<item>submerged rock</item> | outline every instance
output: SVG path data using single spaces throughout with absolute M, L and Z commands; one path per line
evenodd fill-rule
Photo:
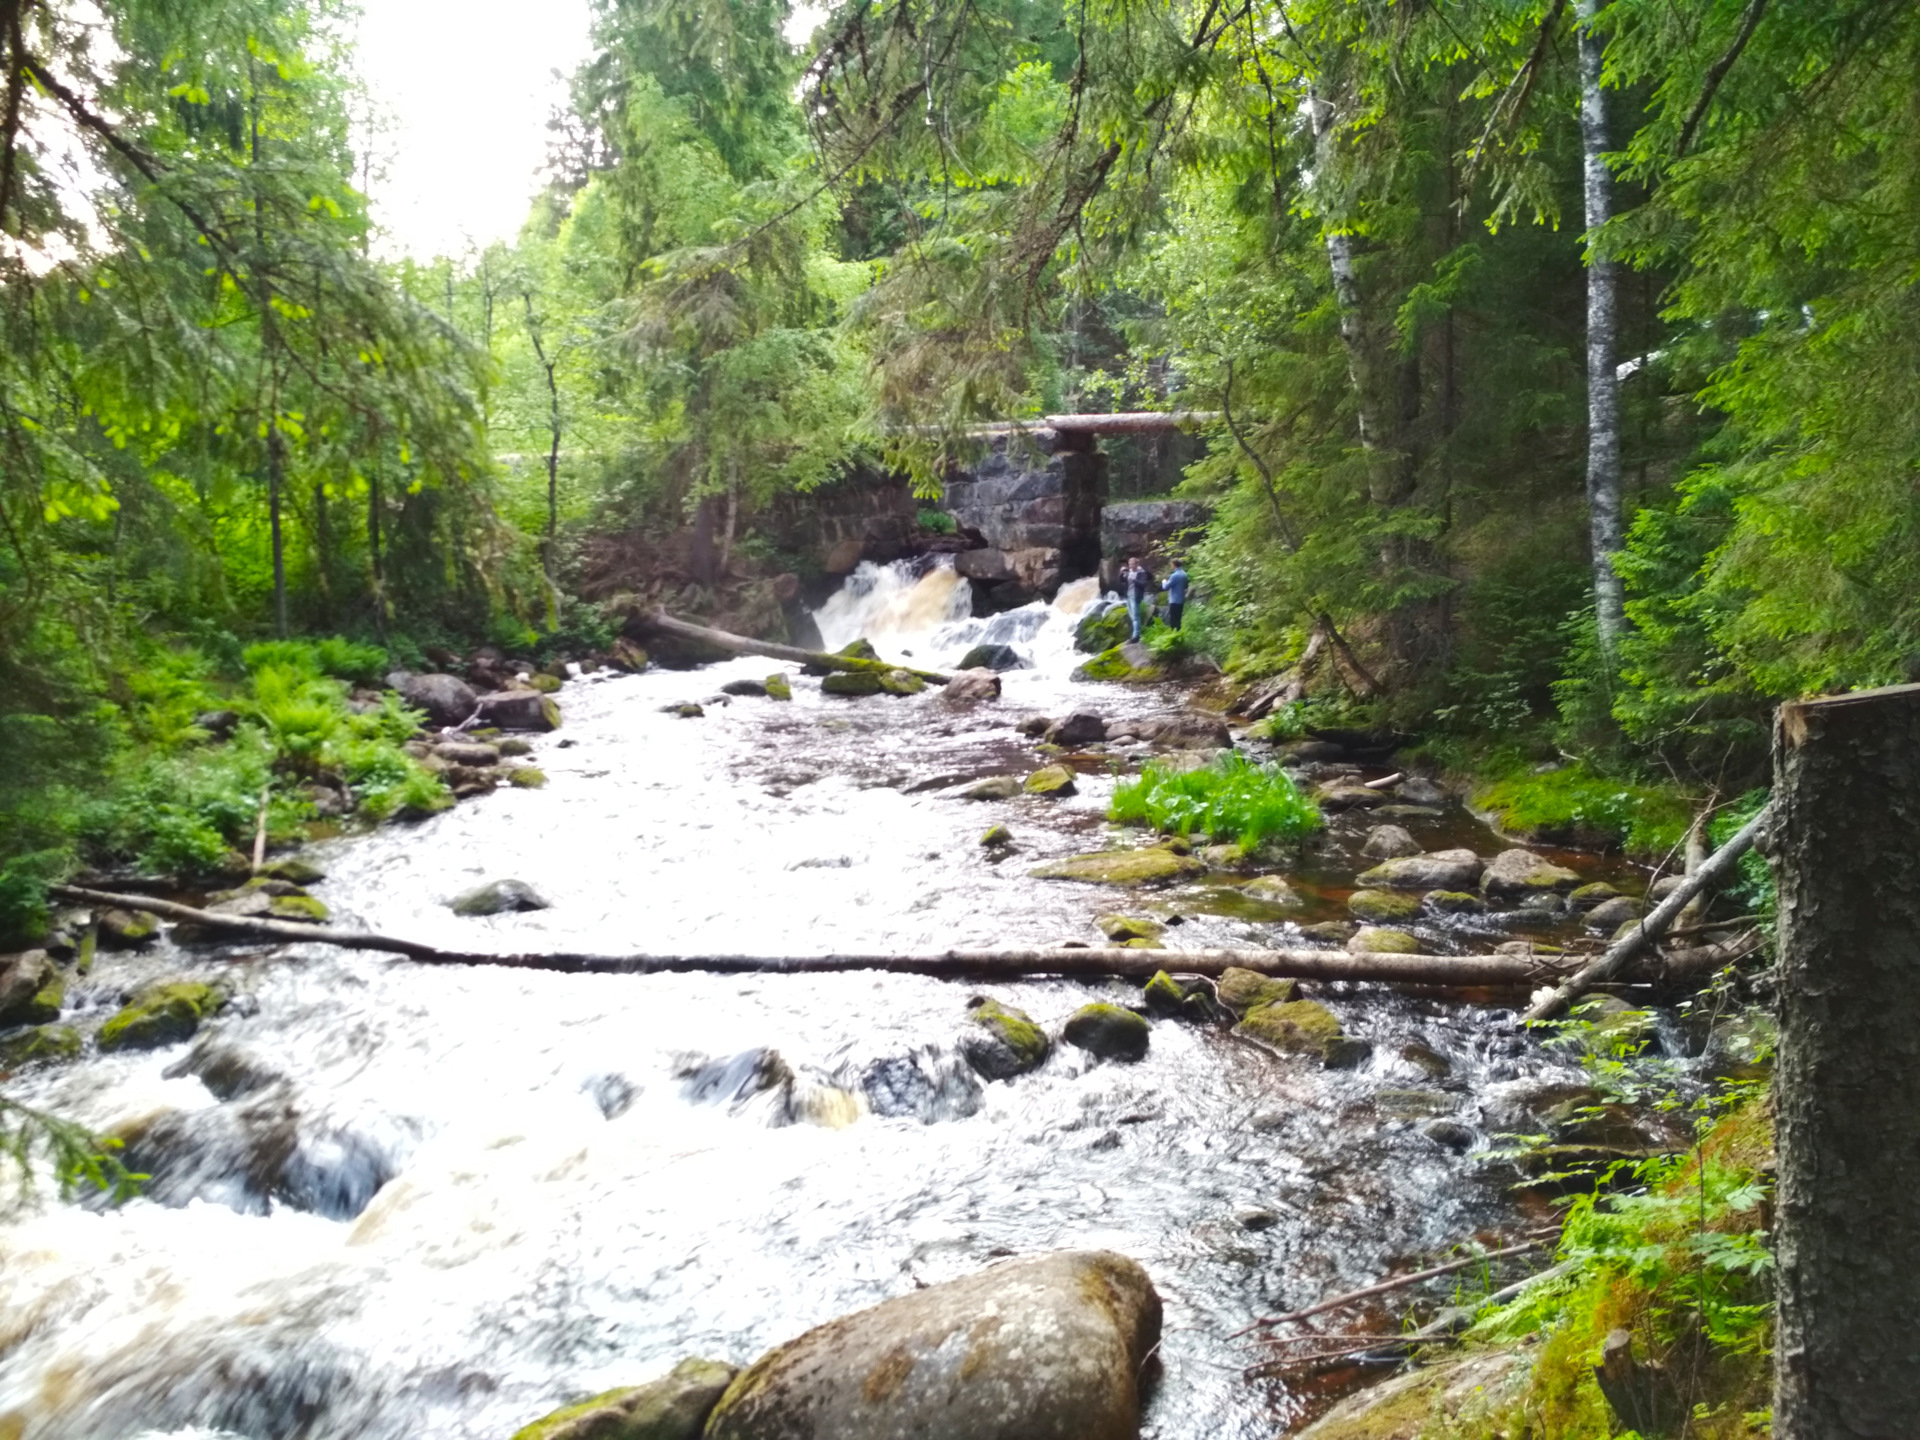
M 1484 912 L 1485 906 L 1479 897 L 1465 891 L 1435 890 L 1422 897 L 1422 905 L 1436 913 L 1446 915 L 1477 914 Z
M 979 996 L 970 1003 L 969 1023 L 957 1044 L 963 1056 L 978 1073 L 988 1080 L 1006 1080 L 1040 1067 L 1051 1052 L 1051 1042 L 1044 1031 L 1022 1011 Z
M 1306 903 L 1283 877 L 1278 875 L 1257 876 L 1246 884 L 1242 893 L 1249 898 L 1266 904 L 1289 908 L 1297 907 Z
M 527 883 L 516 879 L 503 879 L 485 883 L 465 892 L 447 903 L 454 913 L 464 916 L 487 916 L 503 913 L 549 909 L 549 902 Z
M 1410 920 L 1420 912 L 1421 901 L 1415 896 L 1383 890 L 1361 889 L 1352 893 L 1348 900 L 1348 910 L 1356 917 L 1364 921 L 1381 923 Z
M 959 799 L 982 801 L 1011 799 L 1022 792 L 1022 780 L 1012 776 L 995 776 L 981 780 L 959 792 Z
M 1005 848 L 1013 843 L 1012 833 L 1005 825 L 996 824 L 989 827 L 981 836 L 978 844 L 990 848 Z
M 80 1033 L 72 1027 L 48 1024 L 22 1031 L 0 1041 L 0 1069 L 18 1069 L 31 1064 L 72 1058 L 80 1053 L 83 1043 Z
M 1027 777 L 1023 786 L 1025 793 L 1050 798 L 1063 798 L 1077 794 L 1074 772 L 1064 765 L 1053 765 L 1042 768 Z
M 139 948 L 153 943 L 159 938 L 160 926 L 156 918 L 148 914 L 116 908 L 100 911 L 95 915 L 99 946 L 110 949 L 126 949 Z
M 1212 844 L 1201 850 L 1200 857 L 1210 868 L 1223 869 L 1233 869 L 1245 863 L 1248 858 L 1245 848 L 1235 843 Z
M 1267 976 L 1242 967 L 1228 967 L 1220 976 L 1216 985 L 1216 995 L 1221 1004 L 1237 1015 L 1243 1015 L 1262 1006 L 1292 1001 L 1297 996 L 1297 983 L 1292 979 Z
M 1600 903 L 1586 914 L 1584 923 L 1591 928 L 1607 931 L 1613 931 L 1626 924 L 1640 920 L 1645 912 L 1641 902 L 1626 896 L 1616 896 Z
M 969 1276 L 907 1294 L 817 1328 L 768 1353 L 733 1382 L 707 1424 L 706 1440 L 1132 1440 L 1138 1435 L 1141 1371 L 1159 1339 L 1162 1307 L 1147 1275 L 1137 1264 L 1115 1253 L 1063 1252 L 1007 1262 Z
M 433 752 L 449 764 L 473 767 L 489 767 L 498 764 L 502 754 L 497 746 L 478 742 L 443 742 L 433 746 Z
M 1357 882 L 1364 887 L 1417 890 L 1464 890 L 1473 886 L 1481 876 L 1482 862 L 1470 849 L 1461 848 L 1389 859 L 1360 875 Z
M 1567 898 L 1569 905 L 1573 908 L 1583 910 L 1592 908 L 1618 897 L 1622 894 L 1616 887 L 1605 882 L 1592 882 L 1580 886 L 1570 892 Z
M 270 862 L 259 870 L 258 877 L 279 880 L 303 887 L 325 880 L 326 872 L 310 862 L 294 857 L 288 857 Z
M 1580 885 L 1581 877 L 1571 870 L 1555 865 L 1533 852 L 1522 848 L 1512 848 L 1498 854 L 1487 866 L 1481 880 L 1482 891 L 1490 897 L 1513 898 L 1558 891 L 1570 891 Z
M 763 698 L 768 695 L 768 687 L 764 681 L 747 678 L 740 678 L 726 682 L 720 687 L 721 693 L 733 696 Z
M 1204 872 L 1205 866 L 1199 861 L 1166 848 L 1153 847 L 1144 849 L 1095 852 L 1046 863 L 1028 871 L 1031 878 L 1054 879 L 1128 887 L 1147 885 Z
M 1132 1062 L 1145 1058 L 1149 1045 L 1151 1026 L 1143 1017 L 1132 1011 L 1119 1006 L 1096 1002 L 1082 1007 L 1068 1019 L 1062 1033 L 1066 1042 L 1104 1059 Z
M 1312 794 L 1323 811 L 1333 812 L 1354 809 L 1370 809 L 1385 804 L 1387 798 L 1384 793 L 1355 783 L 1335 782 L 1318 787 Z
M 1356 933 L 1356 927 L 1351 921 L 1333 920 L 1301 926 L 1302 937 L 1317 943 L 1343 945 Z
M 833 653 L 847 658 L 868 661 L 877 661 L 881 658 L 871 642 L 863 637 L 854 640 Z M 833 670 L 830 666 L 815 662 L 808 662 L 802 666 L 802 673 L 813 676 L 824 676 L 836 673 L 852 673 Z
M 557 1411 L 517 1431 L 512 1440 L 698 1440 L 713 1409 L 739 1372 L 736 1366 L 717 1361 L 690 1359 L 681 1361 L 667 1376 L 640 1386 L 613 1390 Z
M 1420 942 L 1412 935 L 1399 929 L 1364 924 L 1346 943 L 1346 948 L 1353 953 L 1400 954 L 1421 954 Z
M 203 1020 L 218 1012 L 226 1004 L 226 993 L 213 985 L 189 981 L 158 982 L 140 990 L 102 1026 L 97 1039 L 101 1050 L 148 1048 L 191 1038 Z
M 15 956 L 0 958 L 0 1027 L 16 1025 L 36 1025 L 58 1019 L 64 997 L 64 980 L 59 970 L 44 950 L 32 950 Z

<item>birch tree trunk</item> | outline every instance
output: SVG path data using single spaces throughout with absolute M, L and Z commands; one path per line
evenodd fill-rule
M 1587 479 L 1595 608 L 1600 649 L 1611 671 L 1625 624 L 1623 584 L 1613 565 L 1624 541 L 1621 489 L 1619 389 L 1616 369 L 1618 268 L 1592 238 L 1612 215 L 1612 177 L 1603 157 L 1609 145 L 1602 72 L 1605 45 L 1592 27 L 1606 0 L 1577 0 L 1577 40 L 1581 89 L 1580 126 L 1582 139 L 1585 225 L 1594 254 L 1588 266 L 1587 359 L 1589 421 Z
M 1781 706 L 1776 726 L 1773 849 L 1780 887 L 1779 1056 L 1773 1090 L 1779 1155 L 1774 1430 L 1779 1440 L 1848 1440 L 1913 1435 L 1920 1412 L 1920 1334 L 1913 1317 L 1920 1286 L 1920 694 L 1912 685 Z
M 1325 242 L 1339 316 L 1339 327 L 1357 402 L 1360 441 L 1364 450 L 1377 451 L 1384 438 L 1383 424 L 1378 411 L 1378 390 L 1366 338 L 1353 256 L 1352 237 L 1328 223 Z M 1308 107 L 1315 143 L 1316 179 L 1323 184 L 1332 166 L 1332 145 L 1337 126 L 1334 105 L 1315 91 L 1309 93 Z

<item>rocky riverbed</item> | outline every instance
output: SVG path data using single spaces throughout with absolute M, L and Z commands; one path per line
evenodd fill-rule
M 1553 1125 L 1582 1077 L 1515 1030 L 1513 996 L 1449 999 L 1343 984 L 1232 998 L 1042 980 L 982 986 L 891 974 L 772 977 L 567 975 L 426 966 L 315 947 L 181 945 L 164 933 L 49 972 L 70 1046 L 19 1061 L 8 1094 L 122 1137 L 148 1188 L 122 1209 L 59 1202 L 44 1186 L 0 1228 L 0 1435 L 110 1437 L 157 1434 L 504 1437 L 559 1406 L 651 1379 L 691 1356 L 742 1367 L 813 1326 L 1004 1259 L 1066 1249 L 1115 1251 L 1145 1269 L 1165 1311 L 1141 1433 L 1159 1438 L 1269 1436 L 1315 1398 L 1241 1373 L 1259 1357 L 1228 1338 L 1255 1317 L 1354 1287 L 1470 1236 L 1495 1237 L 1530 1222 L 1512 1167 L 1483 1153 L 1497 1133 Z M 1440 953 L 1591 940 L 1616 923 L 1596 882 L 1632 898 L 1642 877 L 1584 856 L 1522 856 L 1418 776 L 1380 788 L 1390 760 L 1323 741 L 1283 754 L 1333 810 L 1325 839 L 1284 862 L 1116 832 L 1103 817 L 1116 777 L 1151 755 L 1201 758 L 1231 736 L 1176 689 L 1072 683 L 1071 616 L 1037 606 L 973 623 L 956 616 L 949 588 L 941 613 L 874 628 L 882 655 L 917 665 L 951 665 L 982 642 L 1015 647 L 997 699 L 921 694 L 836 697 L 790 667 L 746 659 L 695 671 L 577 677 L 558 692 L 562 728 L 524 738 L 544 787 L 504 786 L 420 823 L 326 842 L 300 857 L 322 876 L 300 887 L 341 922 L 468 949 L 792 954 L 1148 942 L 1180 948 L 1375 944 L 1383 933 Z M 102 1032 L 128 1000 L 175 982 L 219 992 L 191 1026 L 117 1048 Z M 1046 878 L 1050 869 L 1117 850 L 1157 873 Z M 984 1005 L 1020 1019 L 1002 1056 L 979 1044 Z M 502 905 L 452 903 L 510 879 L 541 903 Z M 788 680 L 790 701 L 761 694 L 771 670 Z

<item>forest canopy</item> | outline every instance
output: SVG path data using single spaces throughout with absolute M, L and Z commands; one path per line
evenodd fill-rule
M 880 475 L 907 476 L 932 512 L 974 425 L 1068 410 L 1189 409 L 1215 417 L 1162 489 L 1213 509 L 1191 552 L 1198 639 L 1247 679 L 1293 664 L 1319 624 L 1338 625 L 1378 688 L 1325 671 L 1310 704 L 1349 722 L 1424 734 L 1443 758 L 1574 759 L 1595 773 L 1733 795 L 1760 777 L 1767 708 L 1780 697 L 1905 679 L 1920 661 L 1920 368 L 1913 359 L 1920 257 L 1920 13 L 1894 0 L 1441 0 L 845 0 L 799 45 L 779 0 L 597 0 L 593 49 L 550 127 L 550 164 L 518 240 L 456 257 L 378 259 L 349 14 L 336 0 L 0 0 L 0 328 L 0 717 L 14 761 L 0 781 L 0 902 L 154 829 L 185 783 L 152 779 L 191 744 L 198 709 L 258 680 L 248 644 L 330 634 L 412 666 L 443 645 L 585 655 L 619 625 L 609 599 L 665 576 L 694 613 L 726 609 L 730 588 L 809 567 L 783 536 L 815 496 Z

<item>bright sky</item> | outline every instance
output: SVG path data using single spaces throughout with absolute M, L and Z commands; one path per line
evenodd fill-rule
M 388 127 L 375 144 L 376 171 L 370 183 L 375 219 L 387 232 L 383 253 L 428 258 L 515 237 L 525 219 L 545 154 L 549 111 L 567 97 L 565 78 L 589 55 L 590 0 L 365 0 L 358 45 L 358 66 Z M 802 2 L 787 27 L 790 40 L 804 44 L 826 7 Z
M 364 0 L 357 64 L 390 128 L 375 141 L 376 172 L 370 184 L 376 221 L 388 232 L 383 251 L 426 258 L 514 238 L 524 221 L 545 153 L 548 114 L 566 95 L 565 77 L 588 56 L 589 0 L 542 0 L 532 5 L 501 0 Z

